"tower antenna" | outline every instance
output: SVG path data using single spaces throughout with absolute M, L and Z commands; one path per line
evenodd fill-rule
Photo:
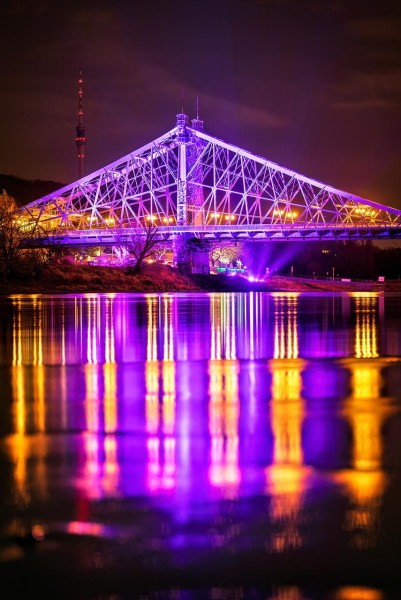
M 78 124 L 76 127 L 76 136 L 75 141 L 77 150 L 78 160 L 78 170 L 79 178 L 83 178 L 83 166 L 85 154 L 85 145 L 86 141 L 85 132 L 85 127 L 83 124 L 83 84 L 82 71 L 81 66 L 79 70 L 78 89 Z
M 203 131 L 204 124 L 202 120 L 199 117 L 199 95 L 197 95 L 196 98 L 196 118 L 191 120 L 192 124 L 192 128 L 199 131 Z

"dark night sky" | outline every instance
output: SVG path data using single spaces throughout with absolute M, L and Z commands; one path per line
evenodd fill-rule
M 1 11 L 0 172 L 26 178 L 50 179 L 68 183 L 78 178 L 74 139 L 77 120 L 77 79 L 80 64 L 84 75 L 84 106 L 87 140 L 85 174 L 95 170 L 145 144 L 173 127 L 184 96 L 184 110 L 193 118 L 197 94 L 206 132 L 309 176 L 379 202 L 401 208 L 401 0 L 214 0 L 141 0 L 107 2 L 102 0 L 6 0 Z

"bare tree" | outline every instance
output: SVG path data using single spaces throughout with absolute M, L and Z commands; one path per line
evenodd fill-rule
M 136 274 L 140 273 L 144 260 L 152 255 L 155 247 L 159 243 L 158 234 L 158 228 L 151 222 L 143 227 L 143 234 L 139 233 L 132 235 L 127 246 L 130 255 L 134 257 L 135 263 L 132 268 L 132 273 Z

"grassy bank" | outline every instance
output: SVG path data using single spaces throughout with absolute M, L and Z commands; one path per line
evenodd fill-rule
M 315 280 L 280 277 L 272 277 L 264 282 L 251 282 L 241 277 L 233 277 L 222 274 L 216 275 L 185 275 L 170 267 L 161 265 L 147 265 L 139 275 L 133 275 L 125 268 L 79 265 L 63 264 L 54 266 L 44 272 L 40 278 L 26 276 L 7 281 L 0 282 L 0 291 L 5 294 L 22 293 L 126 292 L 195 292 L 208 291 L 212 292 L 237 291 L 285 291 L 292 292 L 315 291 L 388 291 L 401 292 L 401 282 L 350 282 Z

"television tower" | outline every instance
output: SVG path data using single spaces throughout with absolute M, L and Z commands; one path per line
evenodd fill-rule
M 76 136 L 75 141 L 77 150 L 78 158 L 78 164 L 79 178 L 83 178 L 83 167 L 85 152 L 85 145 L 86 141 L 85 134 L 85 127 L 83 124 L 83 83 L 82 72 L 81 67 L 79 72 L 78 89 L 78 124 L 76 127 Z

